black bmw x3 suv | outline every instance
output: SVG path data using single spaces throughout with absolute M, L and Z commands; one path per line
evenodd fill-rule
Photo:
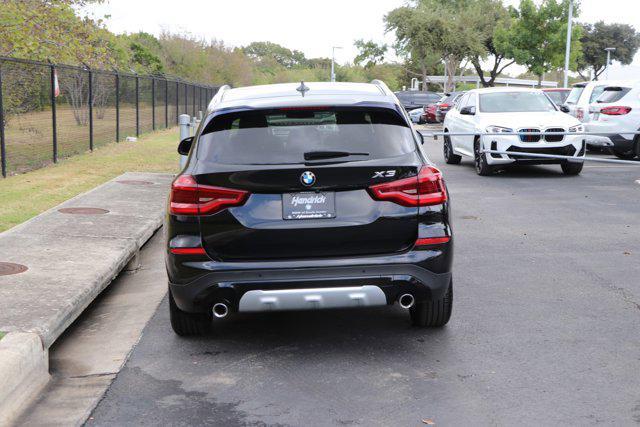
M 189 156 L 185 168 L 172 184 L 166 219 L 167 248 L 166 260 L 169 282 L 170 317 L 173 330 L 180 335 L 196 335 L 211 329 L 213 317 L 226 317 L 229 313 L 359 307 L 389 305 L 396 303 L 409 310 L 411 322 L 418 326 L 444 326 L 449 320 L 452 308 L 452 232 L 449 220 L 449 197 L 442 175 L 421 149 L 422 136 L 411 128 L 410 120 L 398 100 L 382 81 L 367 84 L 345 83 L 309 83 L 268 85 L 232 89 L 223 86 L 212 100 L 194 137 L 181 141 L 178 152 Z

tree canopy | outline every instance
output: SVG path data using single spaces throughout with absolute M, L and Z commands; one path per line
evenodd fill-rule
M 632 26 L 625 24 L 605 24 L 602 20 L 594 24 L 582 24 L 582 36 L 580 40 L 582 47 L 582 57 L 577 62 L 579 75 L 585 79 L 588 77 L 587 71 L 592 70 L 594 78 L 597 80 L 606 67 L 607 53 L 604 49 L 612 47 L 617 49 L 611 53 L 611 60 L 616 60 L 623 64 L 627 65 L 631 63 L 640 45 L 640 35 Z
M 515 59 L 518 64 L 525 65 L 540 81 L 543 75 L 553 69 L 562 67 L 564 63 L 569 4 L 569 0 L 543 0 L 539 6 L 532 0 L 521 0 L 519 10 L 514 8 L 510 9 L 513 20 L 508 27 L 503 23 L 499 24 L 494 36 L 494 44 L 498 50 Z M 580 39 L 582 28 L 576 25 L 572 30 L 571 56 L 570 61 L 571 66 L 574 70 L 581 55 L 581 46 Z M 574 16 L 578 17 L 579 9 L 579 3 L 574 9 Z

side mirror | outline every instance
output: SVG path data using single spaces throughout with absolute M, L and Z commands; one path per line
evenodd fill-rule
M 570 111 L 569 107 L 565 105 L 561 105 L 559 108 L 561 109 L 559 110 L 565 113 L 569 113 Z
M 476 114 L 476 110 L 474 106 L 466 106 L 461 109 L 460 112 L 461 115 L 474 115 Z
M 180 155 L 188 155 L 189 153 L 194 140 L 194 137 L 187 137 L 180 142 L 177 150 Z

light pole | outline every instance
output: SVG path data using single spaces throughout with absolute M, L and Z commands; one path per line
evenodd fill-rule
M 609 77 L 609 67 L 611 64 L 611 53 L 615 51 L 616 49 L 617 48 L 609 47 L 604 49 L 607 53 L 606 73 L 606 78 L 608 81 Z
M 564 88 L 568 88 L 568 77 L 570 57 L 571 42 L 572 32 L 573 4 L 573 0 L 570 0 L 569 4 L 568 23 L 566 42 L 565 58 L 564 77 Z
M 331 82 L 335 82 L 336 77 L 335 74 L 335 65 L 334 67 L 335 59 L 335 50 L 337 49 L 341 49 L 343 48 L 339 46 L 336 46 L 332 47 L 332 53 L 331 72 Z

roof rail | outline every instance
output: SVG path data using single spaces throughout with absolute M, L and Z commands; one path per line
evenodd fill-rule
M 219 88 L 217 92 L 211 100 L 208 106 L 208 109 L 211 109 L 216 105 L 221 102 L 224 96 L 225 92 L 232 88 L 228 85 L 224 85 Z
M 385 83 L 384 81 L 377 79 L 375 79 L 371 81 L 371 84 L 374 84 L 380 87 L 383 92 L 388 95 L 392 95 L 393 93 Z

